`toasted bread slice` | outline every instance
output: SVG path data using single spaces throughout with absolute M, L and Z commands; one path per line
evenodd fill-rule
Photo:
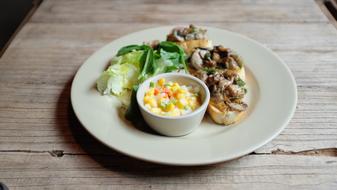
M 244 116 L 245 112 L 244 111 L 238 112 L 240 111 L 230 110 L 220 110 L 217 106 L 216 102 L 211 99 L 208 106 L 207 111 L 211 117 L 213 121 L 219 124 L 229 125 L 237 122 Z
M 241 119 L 245 115 L 245 111 L 240 111 L 232 110 L 224 104 L 220 104 L 213 99 L 211 97 L 207 110 L 208 113 L 211 117 L 213 121 L 219 124 L 229 125 L 235 123 Z M 242 80 L 245 81 L 245 70 L 243 66 L 240 70 L 239 75 Z
M 196 47 L 197 48 L 211 48 L 212 46 L 212 41 L 205 39 L 201 39 L 197 40 L 189 40 L 181 42 L 174 42 L 176 43 L 182 47 L 185 51 L 185 52 L 189 57 L 192 54 Z

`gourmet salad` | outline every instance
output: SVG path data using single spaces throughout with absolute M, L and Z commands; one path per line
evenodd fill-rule
M 121 100 L 123 107 L 127 108 L 125 112 L 125 118 L 131 121 L 135 121 L 141 119 L 135 96 L 139 85 L 146 79 L 161 73 L 174 72 L 181 72 L 190 74 L 202 80 L 208 87 L 211 95 L 211 99 L 208 106 L 207 111 L 215 123 L 227 125 L 232 124 L 240 120 L 249 106 L 243 100 L 247 92 L 244 65 L 239 55 L 229 48 L 219 45 L 213 46 L 211 41 L 207 39 L 207 30 L 191 25 L 187 27 L 178 27 L 173 29 L 167 36 L 167 41 L 154 41 L 150 44 L 130 45 L 121 48 L 112 59 L 109 66 L 101 75 L 97 81 L 97 89 L 103 95 L 113 95 Z M 199 104 L 195 90 L 187 86 L 179 86 L 179 84 L 167 83 L 164 81 L 158 81 L 149 91 L 144 98 L 144 102 L 148 110 L 157 114 L 166 115 L 179 116 L 185 113 L 193 111 Z M 166 94 L 171 93 L 171 96 L 163 97 L 159 96 L 164 90 Z M 185 92 L 180 96 L 172 94 L 176 92 Z M 194 101 L 187 105 L 186 101 Z

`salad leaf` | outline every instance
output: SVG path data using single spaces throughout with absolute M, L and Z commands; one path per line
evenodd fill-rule
M 135 66 L 139 69 L 140 69 L 141 65 L 142 57 L 144 53 L 144 51 L 134 51 L 129 53 L 122 55 L 124 56 L 114 57 L 119 61 L 114 61 L 114 59 L 112 59 L 111 64 L 112 65 L 116 63 L 123 64 L 131 64 Z
M 121 90 L 118 86 L 121 86 L 118 81 L 115 80 L 116 78 L 113 72 L 109 71 L 104 71 L 101 75 L 97 81 L 97 88 L 100 93 L 104 95 L 109 94 L 113 92 L 117 92 Z M 117 81 L 116 82 L 116 83 L 113 82 Z
M 188 70 L 187 65 L 185 61 L 186 60 L 186 56 L 184 50 L 178 45 L 172 42 L 166 41 L 164 41 L 159 44 L 159 48 L 162 49 L 167 52 L 175 52 L 179 54 L 179 63 L 183 65 L 185 72 L 188 73 Z
M 142 82 L 152 75 L 154 70 L 153 69 L 153 49 L 149 49 L 145 51 L 147 52 L 143 54 L 146 55 L 144 60 L 143 63 L 143 67 L 141 68 L 141 72 L 138 79 Z
M 137 85 L 136 85 L 132 88 L 131 97 L 130 103 L 125 113 L 125 117 L 127 120 L 135 122 L 135 121 L 142 120 L 140 111 L 138 105 L 136 97 L 137 91 L 139 86 Z
M 135 51 L 124 55 L 124 56 L 115 57 L 112 59 L 111 64 L 106 71 L 103 72 L 97 81 L 97 88 L 100 93 L 104 95 L 111 94 L 117 96 L 119 96 L 126 93 L 124 91 L 132 88 L 135 83 L 136 85 L 138 81 L 138 77 L 140 70 L 140 62 L 143 52 L 141 51 Z
M 157 68 L 155 73 L 161 73 L 170 72 L 181 69 L 184 69 L 182 64 L 180 62 L 180 54 L 177 52 L 168 52 L 162 49 L 159 50 L 160 55 L 160 59 L 157 60 L 155 66 L 156 64 Z
M 146 45 L 129 45 L 127 46 L 126 46 L 122 48 L 118 51 L 116 56 L 119 56 L 124 55 L 133 51 L 142 50 L 146 50 L 150 49 L 150 46 Z

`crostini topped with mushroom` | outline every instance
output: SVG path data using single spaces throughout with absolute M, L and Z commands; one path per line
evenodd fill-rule
M 207 30 L 205 29 L 199 28 L 191 24 L 189 27 L 177 27 L 173 29 L 172 29 L 171 33 L 167 35 L 167 41 L 175 42 L 176 43 L 182 47 L 187 55 L 190 56 L 191 54 L 195 49 L 200 47 L 205 48 L 210 48 L 212 47 L 212 43 L 211 41 L 207 39 L 207 35 L 206 34 Z
M 247 91 L 245 83 L 245 70 L 241 58 L 230 49 L 220 45 L 218 46 L 214 46 L 212 49 L 198 48 L 193 52 L 189 59 L 190 69 L 191 74 L 192 74 L 205 82 L 209 89 L 211 94 L 211 100 L 208 107 L 208 112 L 213 120 L 217 123 L 226 125 L 233 124 L 241 118 L 245 112 L 248 106 L 243 100 L 244 97 Z

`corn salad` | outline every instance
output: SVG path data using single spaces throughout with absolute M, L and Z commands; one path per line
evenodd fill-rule
M 191 86 L 181 85 L 175 82 L 166 82 L 164 78 L 160 78 L 156 83 L 150 83 L 150 88 L 146 92 L 144 98 L 144 104 L 146 108 L 153 113 L 164 116 L 180 116 L 191 112 L 201 106 L 199 92 L 200 94 L 200 89 Z

